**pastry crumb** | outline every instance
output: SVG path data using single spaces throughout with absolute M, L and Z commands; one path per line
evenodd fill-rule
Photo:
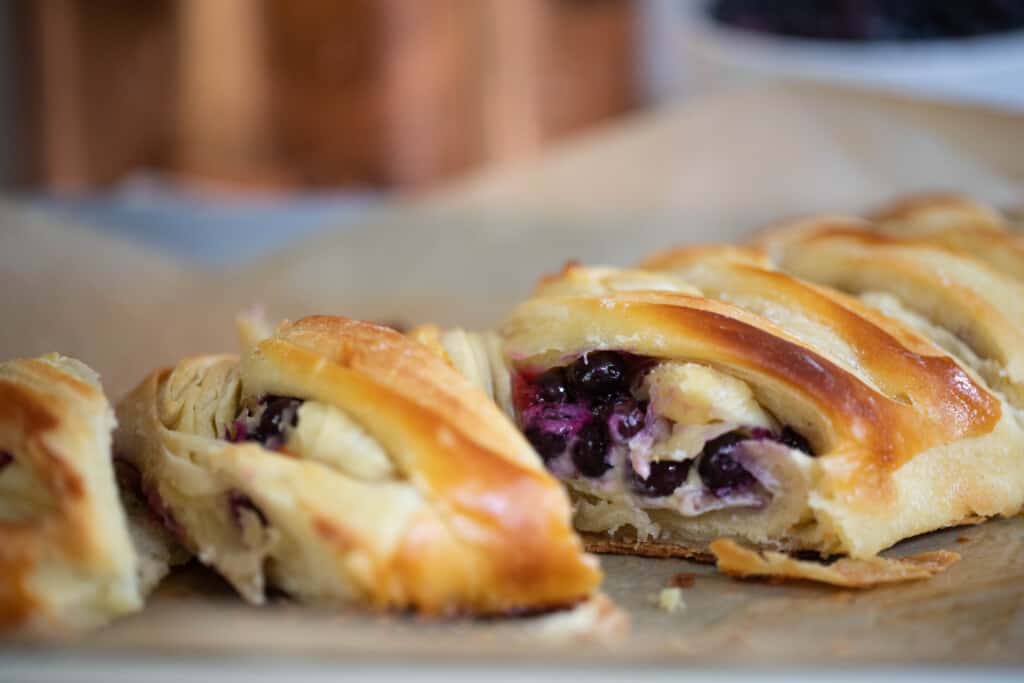
M 721 538 L 711 543 L 710 548 L 716 556 L 719 571 L 740 578 L 758 577 L 768 581 L 797 580 L 813 581 L 846 588 L 868 588 L 882 584 L 925 579 L 944 571 L 950 566 L 960 560 L 960 554 L 948 551 L 934 551 L 896 559 L 877 556 L 863 559 L 843 557 L 828 565 L 795 559 L 781 553 L 770 551 L 759 551 L 744 547 L 729 539 Z
M 962 535 L 956 538 L 956 542 L 960 544 L 965 544 L 970 542 L 970 538 L 968 536 Z
M 686 609 L 686 604 L 682 595 L 682 589 L 678 587 L 669 587 L 661 590 L 656 596 L 652 596 L 652 602 L 660 609 L 671 614 L 681 612 Z
M 569 610 L 543 617 L 537 622 L 541 632 L 548 637 L 570 640 L 584 639 L 613 642 L 620 640 L 631 628 L 629 615 L 620 609 L 605 594 L 599 594 Z

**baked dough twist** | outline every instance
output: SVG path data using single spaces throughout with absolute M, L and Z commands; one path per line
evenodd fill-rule
M 425 612 L 500 613 L 565 606 L 590 596 L 601 578 L 595 559 L 584 554 L 570 523 L 570 509 L 564 492 L 505 416 L 477 389 L 427 349 L 390 329 L 342 318 L 318 316 L 280 325 L 273 335 L 253 345 L 241 356 L 205 356 L 183 360 L 176 368 L 153 373 L 118 408 L 117 448 L 137 465 L 154 505 L 199 559 L 219 570 L 249 602 L 262 603 L 268 582 L 305 602 L 364 603 L 380 608 L 412 608 Z

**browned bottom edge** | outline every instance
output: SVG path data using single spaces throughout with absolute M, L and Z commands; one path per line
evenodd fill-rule
M 595 533 L 584 533 L 580 534 L 587 551 L 600 554 L 632 555 L 652 558 L 677 559 L 686 559 L 708 564 L 714 564 L 715 560 L 714 556 L 706 551 L 669 543 L 659 542 L 643 541 L 610 537 Z

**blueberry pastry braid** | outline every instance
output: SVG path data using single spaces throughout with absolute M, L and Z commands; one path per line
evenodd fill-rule
M 141 563 L 134 550 L 128 523 L 119 498 L 111 454 L 111 434 L 115 418 L 93 370 L 73 359 L 53 354 L 33 359 L 16 360 L 0 364 L 0 626 L 39 633 L 91 627 L 142 607 L 142 594 L 166 573 L 166 549 L 157 535 L 145 547 L 147 565 L 140 585 Z M 139 533 L 147 534 L 144 521 Z
M 261 603 L 270 584 L 307 603 L 365 603 L 377 608 L 412 608 L 428 613 L 503 613 L 568 605 L 590 596 L 601 578 L 595 559 L 585 554 L 571 526 L 568 498 L 514 426 L 484 394 L 428 349 L 390 329 L 342 318 L 314 317 L 280 325 L 272 335 L 255 343 L 239 358 L 227 355 L 195 357 L 148 377 L 118 408 L 117 449 L 137 467 L 153 508 L 200 560 L 218 570 L 249 602 Z
M 851 586 L 925 576 L 944 567 L 955 556 L 941 553 L 910 566 L 888 566 L 874 555 L 906 537 L 983 516 L 1015 514 L 1024 498 L 1024 436 L 1005 403 L 941 349 L 912 330 L 853 299 L 772 270 L 756 251 L 722 247 L 654 257 L 646 265 L 683 274 L 572 267 L 544 282 L 534 296 L 518 306 L 501 326 L 504 356 L 512 374 L 512 400 L 517 421 L 553 473 L 570 487 L 576 506 L 575 522 L 593 549 L 656 555 L 719 555 L 720 565 L 739 574 L 782 573 Z M 779 551 L 851 556 L 830 573 L 775 558 Z
M 773 229 L 762 235 L 760 241 L 778 267 L 799 277 L 854 294 L 892 318 L 897 318 L 914 327 L 978 372 L 993 390 L 1003 393 L 1016 410 L 1024 409 L 1024 278 L 1014 263 L 1014 246 L 1020 248 L 1020 238 L 1009 232 L 999 232 L 990 221 L 970 223 L 958 219 L 909 218 L 906 214 L 901 225 L 915 225 L 919 228 L 898 228 L 891 222 L 881 225 L 867 221 L 840 217 L 813 218 Z M 920 224 L 939 225 L 934 231 Z M 893 233 L 913 233 L 894 237 Z

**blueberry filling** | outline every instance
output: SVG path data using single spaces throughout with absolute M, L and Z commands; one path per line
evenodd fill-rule
M 533 377 L 521 376 L 516 388 L 516 403 L 524 435 L 552 471 L 561 478 L 581 477 L 600 481 L 600 486 L 615 486 L 606 474 L 616 468 L 628 488 L 645 497 L 668 497 L 689 481 L 688 492 L 699 482 L 699 489 L 720 499 L 756 495 L 758 481 L 736 456 L 741 444 L 767 440 L 813 455 L 809 442 L 789 425 L 777 432 L 761 426 L 739 426 L 706 442 L 698 454 L 682 460 L 650 458 L 651 446 L 672 435 L 672 423 L 652 412 L 643 386 L 646 373 L 656 361 L 615 351 L 596 351 L 580 357 L 568 366 L 551 368 Z
M 285 443 L 284 433 L 285 429 L 295 427 L 298 422 L 298 409 L 304 402 L 300 399 L 267 394 L 259 399 L 255 409 L 244 408 L 234 423 L 234 434 L 227 434 L 227 439 L 234 442 L 255 441 L 272 450 L 279 450 Z
M 261 525 L 265 527 L 269 524 L 265 515 L 261 509 L 257 507 L 250 497 L 238 490 L 231 490 L 228 495 L 228 503 L 231 516 L 234 523 L 239 529 L 243 529 L 242 516 L 243 511 L 249 511 L 255 514 Z
M 566 449 L 567 443 L 567 438 L 563 434 L 552 431 L 544 431 L 540 428 L 535 426 L 526 429 L 524 434 L 528 440 L 544 461 L 546 462 L 556 457 Z
M 572 449 L 572 460 L 579 472 L 585 476 L 595 478 L 602 476 L 611 466 L 607 459 L 610 442 L 607 424 L 596 419 L 587 423 L 580 431 L 577 440 Z
M 238 417 L 233 423 L 232 427 L 225 436 L 226 440 L 233 443 L 245 442 L 249 437 L 249 432 L 247 420 L 247 417 Z
M 644 426 L 646 403 L 638 403 L 630 394 L 631 385 L 640 375 L 645 363 L 634 357 L 614 352 L 602 351 L 582 356 L 569 366 L 552 368 L 536 376 L 520 392 L 520 413 L 525 436 L 548 464 L 568 451 L 572 468 L 587 477 L 599 478 L 613 466 L 608 457 L 612 443 L 626 440 L 640 431 Z
M 626 440 L 634 436 L 642 430 L 646 422 L 646 412 L 648 403 L 644 401 L 638 402 L 629 397 L 628 399 L 620 400 L 610 406 L 600 406 L 596 412 L 599 417 L 607 417 L 609 426 L 614 438 L 616 434 L 622 440 Z
M 294 427 L 298 421 L 298 408 L 303 403 L 300 399 L 274 396 L 266 396 L 264 400 L 266 407 L 259 422 L 257 430 L 250 438 L 267 444 L 272 440 L 281 439 L 285 426 Z
M 791 427 L 787 425 L 782 429 L 780 434 L 776 440 L 789 447 L 803 452 L 809 455 L 814 455 L 807 439 L 797 432 Z
M 626 363 L 620 354 L 609 351 L 598 351 L 581 357 L 568 368 L 568 375 L 572 383 L 580 392 L 595 397 L 604 397 L 621 393 L 628 389 L 627 380 L 627 367 Z
M 569 386 L 569 382 L 564 368 L 554 368 L 537 377 L 534 383 L 536 390 L 536 400 L 542 402 L 561 403 L 572 401 L 573 397 Z
M 698 472 L 702 480 L 707 487 L 716 493 L 729 491 L 753 483 L 754 478 L 733 456 L 739 444 L 748 439 L 741 432 L 730 432 L 710 441 L 705 444 L 698 462 Z
M 0 470 L 2 470 L 13 462 L 14 458 L 12 454 L 6 451 L 0 451 Z
M 651 497 L 669 496 L 680 486 L 684 483 L 688 476 L 693 460 L 677 461 L 665 461 L 651 462 L 649 475 L 645 479 L 640 477 L 635 471 L 631 471 L 632 487 L 638 492 Z

